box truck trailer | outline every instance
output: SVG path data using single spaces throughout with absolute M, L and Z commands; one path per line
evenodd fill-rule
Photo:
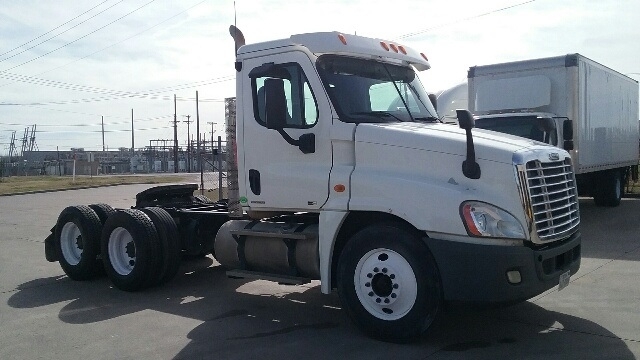
M 468 70 L 468 108 L 475 116 L 477 127 L 513 134 L 548 143 L 565 149 L 571 154 L 580 194 L 592 196 L 596 204 L 602 206 L 617 206 L 623 194 L 625 182 L 630 175 L 637 179 L 637 169 L 639 154 L 638 82 L 631 78 L 578 54 L 472 67 Z

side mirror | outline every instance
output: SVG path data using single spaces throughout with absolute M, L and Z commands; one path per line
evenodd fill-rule
M 539 127 L 546 133 L 550 133 L 556 129 L 556 125 L 554 119 L 550 118 L 538 118 L 539 123 Z
M 563 123 L 563 138 L 564 142 L 563 147 L 565 150 L 569 151 L 574 149 L 573 135 L 573 131 L 572 120 L 567 119 Z
M 573 140 L 573 131 L 572 120 L 571 120 L 566 119 L 563 123 L 563 140 L 567 141 L 568 140 Z
M 437 98 L 435 94 L 430 93 L 429 95 L 428 93 L 428 97 L 432 104 L 435 110 L 437 111 Z
M 266 127 L 269 129 L 279 130 L 284 128 L 286 124 L 286 120 L 287 110 L 285 93 L 284 88 L 284 83 L 282 79 L 267 78 L 264 83 L 265 109 L 265 119 Z
M 461 109 L 457 109 L 456 112 L 457 117 L 460 129 L 461 128 L 467 130 L 469 130 L 475 127 L 475 121 L 472 114 L 467 110 Z
M 466 158 L 462 164 L 462 169 L 463 173 L 467 178 L 474 179 L 479 179 L 481 175 L 481 169 L 475 158 L 475 149 L 471 130 L 475 125 L 475 121 L 471 113 L 467 110 L 457 109 L 456 112 L 460 128 L 464 129 L 466 134 Z

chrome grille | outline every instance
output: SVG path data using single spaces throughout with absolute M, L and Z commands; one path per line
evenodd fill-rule
M 565 236 L 578 226 L 580 220 L 576 185 L 570 158 L 566 158 L 564 161 L 544 162 L 537 160 L 527 162 L 524 168 L 524 175 L 528 191 L 528 198 L 525 204 L 529 207 L 528 211 L 532 224 L 532 235 L 537 235 L 537 239 L 533 238 L 533 242 L 547 242 Z

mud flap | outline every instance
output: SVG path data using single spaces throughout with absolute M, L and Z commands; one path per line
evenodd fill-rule
M 47 237 L 45 240 L 45 256 L 47 261 L 52 262 L 58 261 L 57 253 L 55 247 L 55 240 L 54 242 L 55 234 L 55 226 L 51 229 L 51 233 Z

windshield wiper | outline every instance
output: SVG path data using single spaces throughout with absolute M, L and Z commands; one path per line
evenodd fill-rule
M 397 120 L 398 121 L 403 122 L 403 120 L 396 116 L 388 112 L 380 111 L 366 111 L 362 112 L 353 112 L 349 114 L 352 115 L 367 115 L 374 116 L 380 118 L 384 118 L 391 117 Z
M 442 122 L 439 118 L 431 116 L 427 117 L 416 117 L 413 119 L 417 121 L 432 122 Z

